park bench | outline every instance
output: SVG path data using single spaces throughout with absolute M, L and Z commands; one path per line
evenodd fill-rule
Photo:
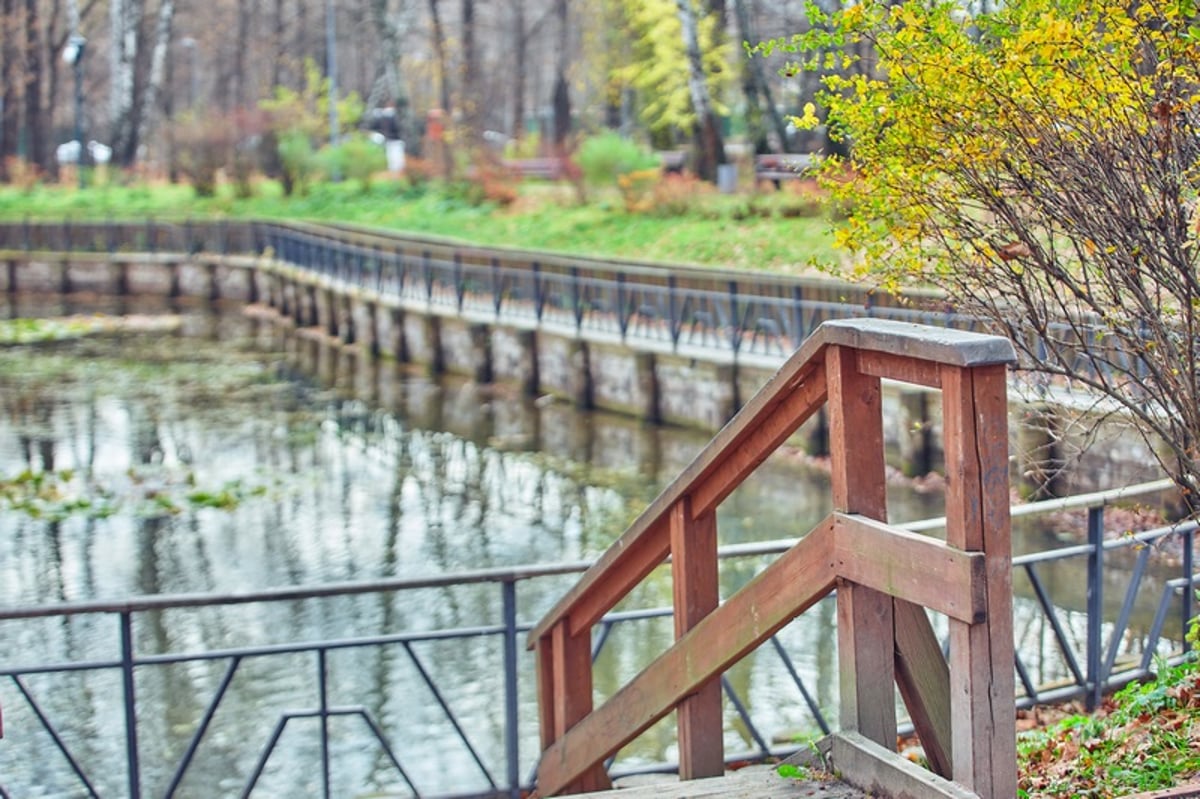
M 810 153 L 801 154 L 763 154 L 755 156 L 755 174 L 756 182 L 771 181 L 778 189 L 782 181 L 805 177 L 807 172 L 819 162 L 818 157 Z
M 566 175 L 563 159 L 552 157 L 539 158 L 505 159 L 503 163 L 504 167 L 524 179 L 541 179 L 555 181 L 563 179 Z

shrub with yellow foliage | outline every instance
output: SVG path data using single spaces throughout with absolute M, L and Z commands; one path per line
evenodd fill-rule
M 1026 368 L 1038 370 L 1056 383 L 1089 389 L 1116 403 L 1153 445 L 1166 469 L 1193 499 L 1200 488 L 1200 276 L 1196 212 L 1200 151 L 1200 13 L 1192 0 L 1013 0 L 992 13 L 970 14 L 963 3 L 900 3 L 864 0 L 830 15 L 811 9 L 811 31 L 760 45 L 758 51 L 789 50 L 794 60 L 786 70 L 819 70 L 825 88 L 797 122 L 811 126 L 822 120 L 850 147 L 849 165 L 829 159 L 827 187 L 849 214 L 837 237 L 857 275 L 892 288 L 917 283 L 943 287 L 961 310 L 978 315 L 1011 338 Z

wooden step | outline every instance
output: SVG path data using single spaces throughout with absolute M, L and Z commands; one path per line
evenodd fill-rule
M 730 772 L 726 776 L 682 782 L 671 775 L 649 775 L 619 780 L 614 790 L 573 795 L 571 799 L 787 799 L 793 797 L 818 797 L 822 799 L 865 799 L 870 795 L 841 781 L 817 772 L 814 779 L 801 780 L 781 777 L 774 766 L 762 766 L 756 765 Z

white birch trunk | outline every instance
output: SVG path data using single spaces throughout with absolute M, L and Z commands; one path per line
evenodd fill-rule
M 147 143 L 158 117 L 158 98 L 161 92 L 165 76 L 166 59 L 170 46 L 175 0 L 162 0 L 156 24 L 149 76 L 142 99 L 141 110 L 138 116 L 136 143 L 141 144 Z
M 112 129 L 112 145 L 118 161 L 125 165 L 132 163 L 135 155 L 136 144 L 135 71 L 138 48 L 138 29 L 142 11 L 142 0 L 110 0 L 110 21 L 111 39 L 110 62 L 110 110 Z

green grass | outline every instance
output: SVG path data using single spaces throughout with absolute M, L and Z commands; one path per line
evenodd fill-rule
M 655 262 L 684 263 L 797 274 L 813 272 L 814 263 L 836 263 L 831 247 L 831 223 L 822 215 L 793 216 L 803 201 L 787 193 L 724 195 L 697 192 L 684 201 L 685 213 L 626 213 L 618 197 L 594 192 L 585 205 L 578 202 L 568 185 L 523 184 L 519 200 L 509 208 L 471 203 L 462 190 L 410 186 L 403 182 L 377 181 L 366 194 L 355 183 L 319 184 L 303 197 L 284 197 L 277 183 L 265 180 L 257 185 L 255 196 L 240 200 L 225 186 L 216 197 L 198 198 L 189 186 L 163 184 L 122 186 L 111 182 L 81 190 L 72 186 L 0 187 L 0 219 L 136 219 L 151 216 L 161 218 L 255 218 L 336 221 L 417 234 L 429 234 L 478 243 Z
M 1116 694 L 1103 711 L 1095 715 L 1073 715 L 1048 728 L 1026 732 L 1018 737 L 1018 756 L 1021 781 L 1018 797 L 1108 797 L 1175 787 L 1200 776 L 1200 672 L 1195 659 L 1171 668 L 1160 664 L 1157 676 L 1152 682 L 1131 685 Z

